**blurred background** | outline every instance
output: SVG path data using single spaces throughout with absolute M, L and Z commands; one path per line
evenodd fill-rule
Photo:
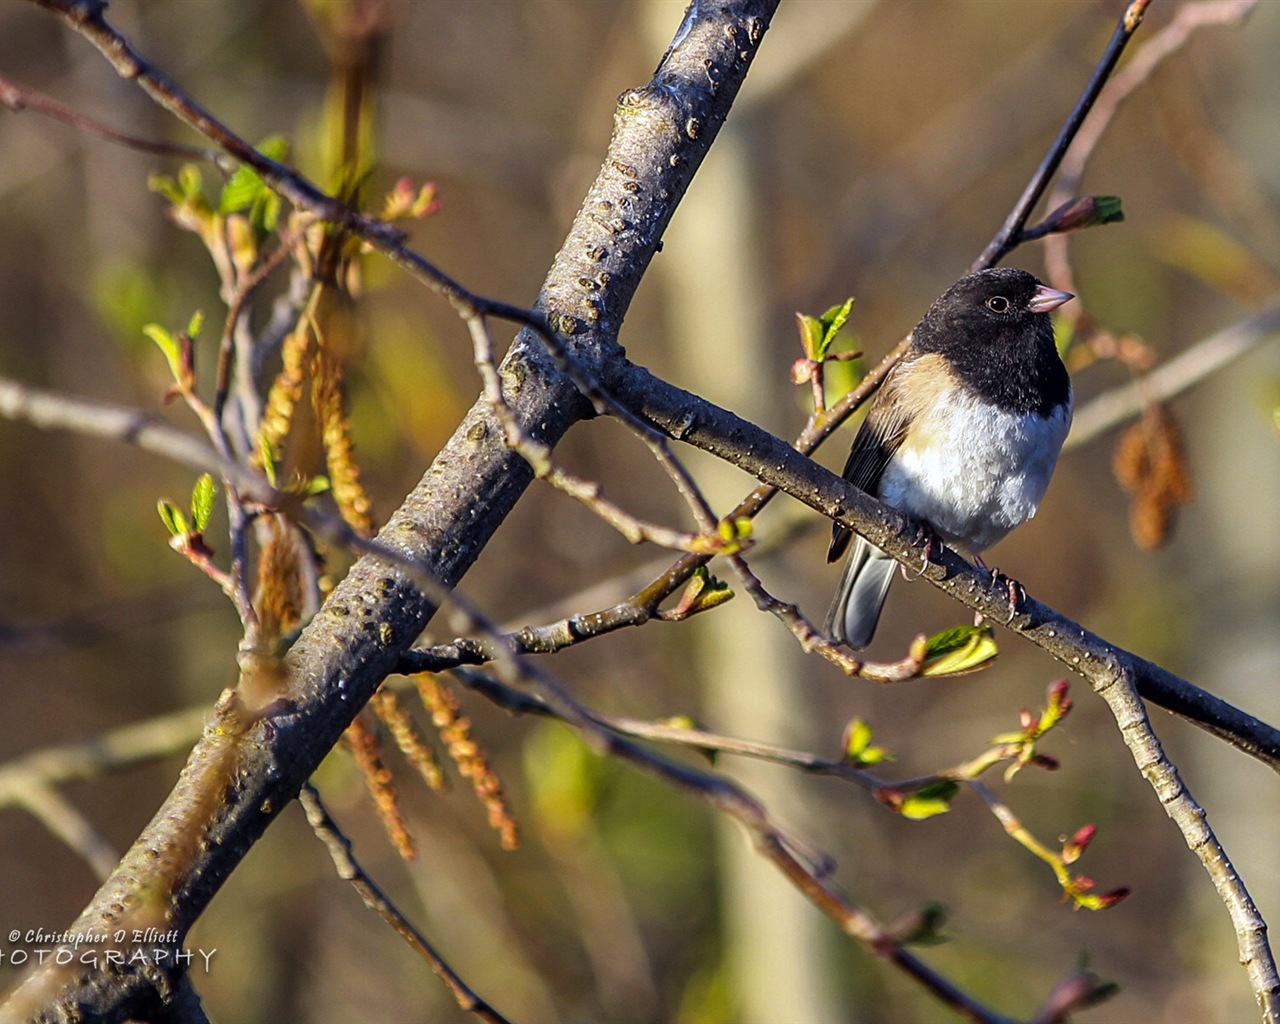
M 853 343 L 876 361 L 983 248 L 1021 191 L 1092 71 L 1123 5 L 1112 0 L 797 2 L 782 5 L 726 127 L 682 205 L 628 315 L 621 341 L 634 361 L 789 438 L 803 426 L 808 393 L 789 384 L 797 310 L 815 314 L 854 295 Z M 503 852 L 465 782 L 433 795 L 391 754 L 419 857 L 403 864 L 389 845 L 349 756 L 332 754 L 316 780 L 367 868 L 470 984 L 514 1021 L 943 1022 L 954 1015 L 845 937 L 750 851 L 740 830 L 633 769 L 594 758 L 566 728 L 512 717 L 461 691 L 462 708 L 502 779 L 523 834 L 519 851 Z M 1082 954 L 1122 992 L 1083 1020 L 1128 1022 L 1239 1021 L 1257 1018 L 1225 910 L 1125 750 L 1105 706 L 1073 679 L 1076 710 L 1043 748 L 1063 761 L 1058 773 L 1026 772 L 996 791 L 1049 846 L 1090 821 L 1101 830 L 1078 869 L 1132 896 L 1107 913 L 1071 912 L 1046 866 L 1012 842 L 972 793 L 928 822 L 903 821 L 848 784 L 722 757 L 717 766 L 763 798 L 780 820 L 838 859 L 838 882 L 885 923 L 934 900 L 948 906 L 950 943 L 925 950 L 926 960 L 1001 1013 L 1025 1017 Z M 439 184 L 440 211 L 412 229 L 414 246 L 474 291 L 529 305 L 604 153 L 617 94 L 647 81 L 681 20 L 682 3 L 569 0 L 366 3 L 385 23 L 377 45 L 378 195 L 403 175 Z M 213 585 L 167 548 L 156 499 L 185 499 L 193 474 L 128 447 L 1 422 L 0 447 L 0 763 L 212 701 L 235 677 L 237 617 Z M 1065 455 L 1040 515 L 988 556 L 1050 606 L 1267 720 L 1280 721 L 1279 351 L 1271 339 L 1173 401 L 1196 493 L 1163 549 L 1141 550 L 1130 535 L 1128 500 L 1111 473 L 1116 430 Z M 1083 190 L 1123 197 L 1126 222 L 1071 236 L 1075 289 L 1093 321 L 1162 363 L 1280 296 L 1279 5 L 1262 3 L 1243 27 L 1207 27 L 1164 63 L 1119 111 L 1088 165 Z M 197 308 L 221 323 L 217 279 L 198 240 L 172 225 L 146 179 L 180 161 L 126 151 L 33 114 L 0 114 L 0 375 L 78 395 L 158 410 L 168 373 L 143 324 L 184 325 Z M 973 676 L 884 687 L 845 678 L 741 599 L 689 622 L 618 633 L 557 656 L 548 667 L 589 706 L 646 719 L 688 714 L 717 731 L 836 757 L 843 723 L 859 715 L 897 758 L 882 774 L 904 779 L 971 758 L 1036 706 L 1063 668 L 1006 633 L 994 668 Z M 191 934 L 190 947 L 218 951 L 194 979 L 212 1017 L 226 1021 L 468 1021 L 424 965 L 339 880 L 297 808 L 289 809 L 250 854 Z M 332 66 L 314 19 L 320 3 L 118 0 L 109 15 L 140 49 L 247 139 L 284 134 L 301 169 L 319 178 Z M 348 391 L 359 457 L 381 521 L 417 480 L 479 391 L 465 330 L 446 305 L 376 257 L 368 259 Z M 618 602 L 670 561 L 660 550 L 630 547 L 576 504 L 535 484 L 463 583 L 502 622 L 537 624 Z M 136 136 L 197 143 L 55 18 L 25 5 L 0 5 L 0 72 Z M 1266 916 L 1280 915 L 1275 776 L 1157 709 L 1152 721 Z M 65 928 L 97 889 L 92 868 L 18 805 L 0 806 L 0 931 Z M 591 422 L 570 433 L 558 455 L 634 513 L 686 525 L 680 502 L 642 448 L 615 424 Z M 838 571 L 824 564 L 827 524 L 784 497 L 759 520 L 757 536 L 787 542 L 751 560 L 769 588 L 820 623 Z M 61 788 L 117 853 L 128 846 L 170 789 L 189 746 L 190 717 L 166 757 Z M 968 621 L 966 613 L 925 584 L 895 586 L 872 655 L 893 660 L 913 635 Z M 1132 367 L 1082 345 L 1073 354 L 1078 406 L 1131 380 Z M 690 452 L 687 459 L 723 511 L 751 488 L 746 476 Z M 1138 53 L 1183 7 L 1157 0 L 1131 49 Z M 1044 250 L 1030 244 L 1006 261 L 1045 274 Z M 839 470 L 851 427 L 818 454 Z M 195 431 L 180 406 L 163 414 Z

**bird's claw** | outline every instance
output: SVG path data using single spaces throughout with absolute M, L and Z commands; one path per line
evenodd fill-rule
M 919 570 L 908 577 L 906 567 L 902 567 L 903 578 L 909 582 L 924 575 L 935 552 L 935 547 L 941 545 L 941 541 L 937 533 L 929 524 L 922 521 L 917 523 L 915 532 L 914 543 L 924 545 L 923 559 Z
M 1010 625 L 1020 609 L 1025 602 L 1027 595 L 1025 588 L 1019 581 L 1003 573 L 997 568 L 988 569 L 990 576 L 990 586 L 993 590 L 1003 581 L 1008 602 L 1009 614 L 1003 625 Z

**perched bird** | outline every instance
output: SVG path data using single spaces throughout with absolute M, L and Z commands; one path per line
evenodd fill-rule
M 983 566 L 980 554 L 1037 512 L 1072 421 L 1072 390 L 1069 376 L 1057 352 L 1049 312 L 1074 297 L 1069 293 L 1049 288 L 1025 271 L 998 267 L 963 276 L 936 301 L 913 330 L 908 351 L 886 377 L 851 448 L 843 476 L 858 487 L 908 515 Z M 827 619 L 826 633 L 856 650 L 871 642 L 897 563 L 862 537 L 856 537 Z M 852 532 L 835 524 L 828 554 L 829 563 L 845 552 Z

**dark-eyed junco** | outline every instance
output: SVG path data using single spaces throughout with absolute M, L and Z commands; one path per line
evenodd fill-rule
M 1072 387 L 1056 348 L 1049 312 L 1074 296 L 1048 287 L 1023 270 L 996 267 L 962 277 L 934 303 L 913 331 L 908 352 L 886 377 L 854 442 L 843 475 L 848 481 L 919 521 L 981 565 L 980 553 L 1034 515 L 1048 485 L 1072 419 Z M 847 561 L 825 627 L 832 639 L 859 650 L 871 641 L 897 563 L 859 536 Z M 835 525 L 827 559 L 836 560 L 846 550 L 851 532 Z

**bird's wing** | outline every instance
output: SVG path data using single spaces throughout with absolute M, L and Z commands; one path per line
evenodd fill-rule
M 881 477 L 887 465 L 904 440 L 915 411 L 914 405 L 903 392 L 903 384 L 911 374 L 904 372 L 910 364 L 905 361 L 899 363 L 889 375 L 877 394 L 867 417 L 855 438 L 842 474 L 844 478 L 867 493 L 875 494 Z M 834 523 L 827 559 L 830 563 L 839 558 L 848 545 L 851 531 Z

